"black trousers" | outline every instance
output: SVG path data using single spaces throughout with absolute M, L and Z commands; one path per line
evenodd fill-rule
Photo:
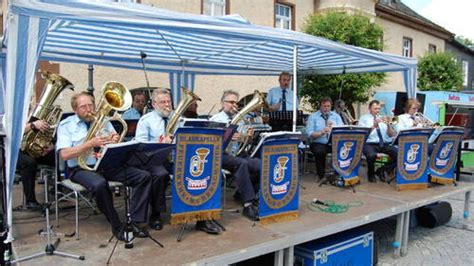
M 44 156 L 37 158 L 32 157 L 25 153 L 21 151 L 19 152 L 17 164 L 17 169 L 21 177 L 25 199 L 27 203 L 32 202 L 36 202 L 35 189 L 35 181 L 36 173 L 38 169 L 38 164 L 43 164 L 53 166 L 55 165 L 54 150 L 53 150 Z
M 380 147 L 379 144 L 366 143 L 363 148 L 363 152 L 366 157 L 367 163 L 367 175 L 369 179 L 375 178 L 375 172 L 374 167 L 377 153 L 385 153 L 391 157 L 391 162 L 385 166 L 386 170 L 391 171 L 396 167 L 397 163 L 397 156 L 398 150 L 396 147 L 388 145 L 389 144 L 384 144 L 384 146 Z
M 314 142 L 310 144 L 310 149 L 313 154 L 314 154 L 317 174 L 320 179 L 324 177 L 326 164 L 326 158 L 327 154 L 331 152 L 331 146 L 327 144 L 315 143 Z
M 146 170 L 152 175 L 152 179 L 150 196 L 151 214 L 152 219 L 158 215 L 158 213 L 166 211 L 166 190 L 170 181 L 170 174 L 173 170 L 172 169 L 173 165 L 167 161 L 162 165 L 146 166 Z
M 130 201 L 130 208 L 131 218 L 133 222 L 140 223 L 145 222 L 147 217 L 147 211 L 150 193 L 151 179 L 151 175 L 147 171 L 132 167 L 118 167 L 120 168 L 104 171 L 100 174 L 96 172 L 87 171 L 80 168 L 76 168 L 69 172 L 71 180 L 82 185 L 88 189 L 96 199 L 97 205 L 99 209 L 105 216 L 114 229 L 120 226 L 121 224 L 119 217 L 113 205 L 113 200 L 112 195 L 107 181 L 116 181 L 132 188 L 132 197 Z
M 231 155 L 224 154 L 223 159 L 223 163 L 222 167 L 232 173 L 237 186 L 237 188 L 241 195 L 242 201 L 244 203 L 251 201 L 255 199 L 255 195 L 258 190 L 258 185 L 259 181 L 261 160 L 257 158 L 245 157 L 235 157 Z

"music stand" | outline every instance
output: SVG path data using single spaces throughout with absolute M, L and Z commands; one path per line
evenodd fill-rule
M 293 121 L 293 111 L 274 111 L 269 113 L 269 117 L 270 121 L 269 123 L 272 128 L 273 131 L 288 131 L 292 129 Z M 299 110 L 297 111 L 297 115 L 296 124 L 298 125 L 302 125 L 303 123 L 303 111 Z
M 333 131 L 347 130 L 356 131 L 363 133 L 365 133 L 364 142 L 368 137 L 370 130 L 370 128 L 351 125 L 344 125 L 342 126 L 333 126 L 330 131 L 328 137 L 328 145 L 332 145 L 332 141 Z M 336 174 L 337 171 L 333 170 L 335 171 L 328 176 L 330 177 L 325 177 L 320 180 L 319 184 L 320 188 L 321 186 L 329 183 L 330 184 L 334 186 L 341 187 L 343 187 L 345 183 L 344 179 Z M 351 184 L 349 185 L 353 192 L 355 193 L 355 187 Z
M 44 203 L 46 222 L 46 227 L 47 243 L 45 248 L 43 252 L 39 252 L 39 253 L 24 257 L 25 258 L 19 258 L 12 261 L 11 263 L 16 263 L 27 260 L 35 258 L 45 256 L 43 255 L 49 256 L 54 255 L 81 260 L 85 260 L 85 256 L 81 255 L 76 255 L 58 251 L 56 249 L 60 242 L 60 238 L 57 238 L 56 242 L 52 243 L 51 237 L 52 229 L 50 225 L 49 214 L 49 209 L 51 204 L 48 199 L 48 178 L 45 178 L 44 182 L 45 194 L 45 205 Z
M 147 163 L 162 163 L 174 146 L 171 144 L 156 143 L 127 142 L 123 143 L 113 144 L 107 146 L 103 149 L 103 153 L 96 164 L 94 170 L 99 171 L 106 171 L 109 169 L 115 169 L 124 165 L 129 166 L 134 166 L 143 165 Z M 126 186 L 125 201 L 126 221 L 121 225 L 120 234 L 125 233 L 125 248 L 129 249 L 133 247 L 133 241 L 135 238 L 132 233 L 132 226 L 131 215 L 129 211 L 130 193 L 130 188 Z M 108 265 L 113 255 L 119 240 L 114 234 L 108 241 L 110 243 L 115 236 L 116 241 L 107 262 Z M 147 232 L 145 236 L 161 247 L 165 247 L 160 242 L 153 237 Z

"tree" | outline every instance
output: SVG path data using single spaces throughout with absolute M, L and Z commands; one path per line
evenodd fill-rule
M 350 15 L 340 12 L 330 12 L 323 14 L 316 14 L 309 17 L 304 26 L 304 31 L 309 34 L 322 37 L 347 44 L 381 51 L 383 48 L 383 29 L 378 25 L 371 22 L 369 18 L 361 15 Z M 381 85 L 384 81 L 385 77 L 385 73 L 365 73 L 361 74 L 312 75 L 305 76 L 302 84 L 301 95 L 307 98 L 313 107 L 316 107 L 318 100 L 323 96 L 328 96 L 334 99 L 338 99 L 342 83 L 342 98 L 348 105 L 357 102 L 366 102 L 373 93 L 372 87 Z
M 455 39 L 459 42 L 463 44 L 468 47 L 472 46 L 473 44 L 474 46 L 474 42 L 470 39 L 463 36 L 455 36 Z
M 423 91 L 458 91 L 462 89 L 463 79 L 462 69 L 460 64 L 456 62 L 456 57 L 450 53 L 429 53 L 419 59 L 418 64 L 418 88 Z

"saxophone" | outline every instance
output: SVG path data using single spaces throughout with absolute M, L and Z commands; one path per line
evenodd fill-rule
M 46 72 L 41 75 L 45 80 L 45 84 L 41 95 L 40 100 L 30 118 L 29 122 L 33 122 L 37 120 L 43 120 L 49 124 L 49 129 L 43 132 L 31 130 L 24 135 L 21 145 L 21 150 L 31 156 L 35 158 L 42 156 L 46 152 L 50 145 L 56 132 L 57 127 L 63 110 L 57 105 L 52 105 L 61 92 L 66 89 L 74 90 L 74 85 L 62 76 L 48 72 Z

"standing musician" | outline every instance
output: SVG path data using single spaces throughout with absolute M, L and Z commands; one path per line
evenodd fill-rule
M 289 111 L 293 110 L 293 104 L 296 104 L 296 108 L 298 108 L 298 99 L 295 101 L 293 97 L 293 89 L 290 89 L 291 75 L 287 72 L 282 72 L 279 76 L 279 86 L 271 88 L 268 93 L 266 98 L 266 102 L 268 103 L 270 111 Z
M 258 220 L 258 208 L 255 204 L 255 195 L 258 190 L 254 187 L 254 183 L 258 184 L 260 169 L 260 159 L 248 157 L 235 157 L 226 153 L 223 156 L 223 168 L 231 171 L 237 184 L 238 191 L 243 204 L 243 210 L 242 214 L 252 221 Z M 222 111 L 211 117 L 210 121 L 215 121 L 223 123 L 228 123 L 232 120 L 233 116 L 237 114 L 237 106 L 239 95 L 236 91 L 230 90 L 225 90 L 221 99 Z M 240 140 L 240 133 L 236 132 L 232 138 L 232 140 Z M 252 176 L 256 177 L 254 181 L 252 180 Z M 232 142 L 228 145 L 232 145 Z
M 397 149 L 390 145 L 392 139 L 396 134 L 389 122 L 384 120 L 379 116 L 380 110 L 380 102 L 376 100 L 372 100 L 369 104 L 369 113 L 360 117 L 358 124 L 360 126 L 372 128 L 363 149 L 363 152 L 366 157 L 367 161 L 368 178 L 369 182 L 376 182 L 375 175 L 378 175 L 381 180 L 385 180 L 385 172 L 395 169 L 397 162 Z M 378 169 L 376 174 L 374 171 L 376 157 L 378 152 L 388 154 L 391 158 L 391 162 L 385 166 Z
M 148 172 L 132 167 L 124 166 L 102 172 L 94 172 L 79 168 L 77 158 L 90 152 L 94 148 L 117 142 L 120 138 L 110 123 L 107 124 L 107 130 L 112 133 L 106 135 L 96 136 L 88 141 L 84 142 L 89 130 L 90 124 L 94 119 L 91 114 L 95 109 L 94 97 L 86 92 L 82 92 L 74 95 L 71 99 L 71 105 L 75 115 L 70 116 L 62 121 L 58 128 L 56 149 L 63 160 L 67 161 L 67 174 L 72 181 L 80 184 L 89 190 L 96 199 L 97 205 L 100 211 L 104 214 L 111 225 L 114 234 L 118 240 L 125 240 L 124 233 L 121 229 L 122 224 L 116 211 L 113 205 L 112 195 L 107 181 L 117 181 L 123 183 L 124 185 L 132 187 L 134 193 L 131 200 L 130 212 L 131 214 L 133 233 L 135 237 L 146 237 L 148 233 L 136 225 L 146 221 L 147 208 L 151 181 L 151 177 Z M 89 155 L 87 158 L 87 165 L 93 165 L 96 163 L 96 156 Z
M 40 157 L 34 157 L 25 152 L 20 150 L 18 157 L 17 165 L 17 169 L 20 173 L 21 179 L 23 186 L 23 190 L 25 197 L 25 208 L 32 210 L 41 210 L 41 205 L 37 202 L 35 194 L 35 181 L 36 173 L 38 168 L 38 164 L 43 164 L 51 166 L 55 166 L 54 151 L 54 145 L 52 142 L 49 147 L 44 152 Z M 24 134 L 25 134 L 31 131 L 40 132 L 44 132 L 50 128 L 50 126 L 46 121 L 42 120 L 35 120 L 37 121 L 30 122 L 25 125 Z
M 166 89 L 158 88 L 153 91 L 152 96 L 152 105 L 155 110 L 144 115 L 138 122 L 135 139 L 139 141 L 156 141 L 162 143 L 172 143 L 172 137 L 166 135 L 166 129 L 172 110 L 172 102 L 170 92 Z M 172 164 L 166 161 L 164 165 L 149 165 L 145 166 L 147 170 L 153 174 L 150 203 L 152 211 L 150 218 L 150 227 L 156 230 L 161 230 L 163 227 L 161 216 L 161 212 L 166 211 L 166 196 L 165 191 L 170 180 L 169 173 L 172 172 Z M 221 229 L 211 221 L 198 221 L 196 224 L 196 229 L 211 234 L 219 234 Z
M 326 155 L 331 152 L 331 149 L 329 141 L 329 135 L 333 126 L 340 126 L 344 124 L 339 114 L 331 110 L 332 104 L 331 98 L 327 97 L 323 97 L 320 101 L 320 110 L 314 113 L 308 118 L 307 131 L 308 135 L 312 140 L 310 148 L 315 157 L 317 174 L 320 180 L 324 177 L 326 162 Z

